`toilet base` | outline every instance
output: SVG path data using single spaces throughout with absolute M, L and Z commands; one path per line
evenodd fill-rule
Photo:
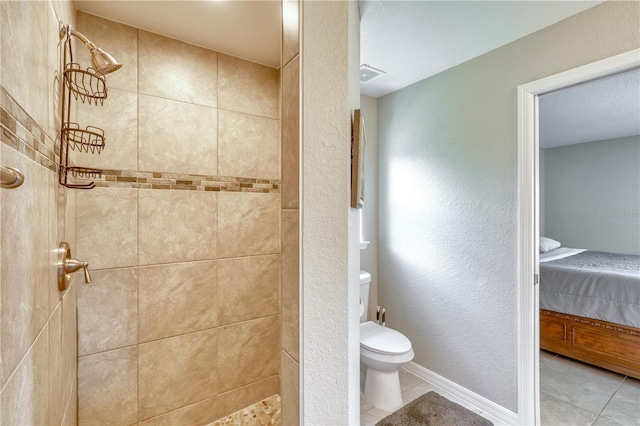
M 367 365 L 364 392 L 364 396 L 368 403 L 381 410 L 386 411 L 395 411 L 403 406 L 403 402 L 401 392 L 398 369 L 390 370 L 377 370 Z

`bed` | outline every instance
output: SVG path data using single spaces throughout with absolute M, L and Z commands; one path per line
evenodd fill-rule
M 640 256 L 573 249 L 561 247 L 540 255 L 540 348 L 640 379 Z

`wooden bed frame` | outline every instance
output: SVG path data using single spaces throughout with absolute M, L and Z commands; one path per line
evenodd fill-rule
M 603 321 L 581 317 L 540 309 L 540 347 L 545 350 L 553 352 L 625 375 L 640 379 L 640 329 Z

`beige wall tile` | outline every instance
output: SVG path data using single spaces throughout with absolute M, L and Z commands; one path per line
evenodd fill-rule
M 77 16 L 77 29 L 97 46 L 110 54 L 123 65 L 120 69 L 106 76 L 108 89 L 118 89 L 133 92 L 137 91 L 138 60 L 138 49 L 137 30 L 132 27 L 78 11 Z M 91 66 L 89 50 L 83 47 L 82 43 L 78 42 L 74 51 L 75 60 L 84 68 Z M 94 124 L 99 127 L 99 124 Z
M 280 392 L 280 384 L 278 376 L 276 375 L 227 392 L 220 395 L 217 399 L 222 411 L 221 418 L 239 410 Z M 286 424 L 282 423 L 283 426 Z
M 218 200 L 218 256 L 222 258 L 262 254 L 279 253 L 280 249 L 280 193 L 258 193 L 220 192 Z
M 136 170 L 137 166 L 137 116 L 138 112 L 137 97 L 135 93 L 109 88 L 107 101 L 101 106 L 79 104 L 77 111 L 77 122 L 82 129 L 88 126 L 94 126 L 103 129 L 105 138 L 105 147 L 100 154 L 82 152 L 77 148 L 76 161 L 79 165 L 101 169 Z
M 78 364 L 78 398 L 79 402 L 78 415 L 78 424 L 85 425 L 130 425 L 137 422 L 137 406 L 136 401 L 138 348 L 131 347 L 112 351 L 81 357 Z
M 51 2 L 54 8 L 57 20 L 61 20 L 65 23 L 72 23 L 75 27 L 76 21 L 76 10 L 75 3 L 67 0 L 52 0 Z
M 278 118 L 278 70 L 226 55 L 218 54 L 218 108 L 273 118 Z
M 64 41 L 60 39 L 59 20 L 74 25 L 74 22 L 69 22 L 65 17 L 59 19 L 56 14 L 56 6 L 52 0 L 48 5 L 47 45 L 48 49 L 47 72 L 47 95 L 48 121 L 41 124 L 48 135 L 54 139 L 59 128 L 60 124 L 60 103 L 62 100 L 60 95 L 59 74 L 61 59 L 62 45 Z
M 77 308 L 77 280 L 67 291 L 62 301 L 62 306 L 61 319 L 62 323 L 61 338 L 62 360 L 62 388 L 66 399 L 72 397 L 72 393 L 77 391 L 78 352 Z
M 299 424 L 299 364 L 286 353 L 282 350 L 281 357 L 281 418 L 281 425 L 292 425 Z
M 215 261 L 198 262 L 153 266 L 140 268 L 140 285 L 139 289 L 140 309 L 139 340 L 143 342 L 215 327 L 218 323 L 217 269 Z
M 294 56 L 298 54 L 299 50 L 299 0 L 283 0 L 282 5 L 282 15 L 283 19 L 282 24 L 283 31 L 282 35 L 283 39 L 282 44 L 282 65 L 284 66 L 288 64 Z
M 280 346 L 279 339 L 279 315 L 275 315 L 225 327 L 220 330 L 218 360 L 220 391 L 226 391 L 278 374 Z
M 218 272 L 218 298 L 221 302 L 219 308 L 220 321 L 223 325 L 279 313 L 280 256 L 276 255 L 269 255 L 219 260 Z
M 299 282 L 299 210 L 284 210 L 282 214 L 282 272 L 281 295 L 281 307 L 282 321 L 281 330 L 282 348 L 285 350 L 298 362 L 299 358 Z
M 218 374 L 216 370 L 218 349 L 218 330 L 208 330 L 142 344 L 138 347 L 140 351 L 139 362 L 139 420 L 144 420 L 167 412 L 215 395 L 218 389 Z
M 72 390 L 71 395 L 68 399 L 64 416 L 62 423 L 62 426 L 78 426 L 78 397 L 77 386 L 74 386 Z M 74 380 L 76 377 L 74 375 Z
M 299 200 L 299 112 L 299 57 L 297 57 L 283 69 L 282 102 L 282 204 L 283 208 L 298 208 Z
M 218 175 L 223 176 L 248 177 L 256 177 L 266 179 L 278 179 L 280 175 L 280 145 L 279 124 L 278 120 L 224 110 L 219 110 L 218 115 Z
M 210 175 L 215 175 L 217 171 L 217 118 L 216 109 L 208 107 L 143 95 L 139 95 L 139 170 Z
M 9 93 L 29 114 L 41 126 L 47 126 L 48 120 L 48 86 L 51 82 L 48 65 L 49 59 L 48 53 L 49 43 L 48 31 L 49 17 L 49 2 L 35 1 L 2 1 L 0 5 L 0 26 L 2 33 L 0 40 L 0 75 L 2 75 L 2 85 Z
M 48 199 L 48 210 L 47 214 L 49 223 L 48 236 L 49 245 L 55 247 L 62 240 L 60 235 L 58 221 L 64 222 L 65 208 L 65 203 L 58 204 L 57 195 L 56 190 L 61 187 L 58 183 L 57 176 L 52 173 L 47 173 L 47 178 L 48 182 L 46 184 L 48 189 L 46 196 Z M 60 302 L 65 292 L 60 292 L 57 285 L 57 270 L 56 266 L 57 260 L 57 254 L 55 250 L 49 250 L 48 271 L 47 285 L 49 292 L 49 312 L 52 313 Z
M 140 190 L 140 214 L 139 227 L 140 249 L 140 265 L 150 264 L 215 259 L 216 255 L 217 205 L 217 194 L 212 192 L 194 191 L 156 190 Z
M 10 375 L 48 319 L 51 293 L 50 285 L 55 285 L 50 278 L 50 227 L 54 226 L 55 218 L 50 217 L 51 172 L 36 164 L 3 143 L 0 143 L 3 163 L 19 169 L 28 177 L 19 190 L 2 190 L 2 208 L 0 212 L 0 233 L 2 237 L 0 289 L 2 296 L 0 303 L 0 331 L 2 338 L 0 344 L 0 357 L 2 361 L 2 384 L 6 383 Z
M 138 236 L 137 229 L 138 207 L 137 190 L 133 189 L 109 188 L 95 188 L 89 191 L 78 191 L 77 196 L 77 248 L 71 247 L 72 255 L 81 260 L 89 262 L 89 267 L 93 270 L 107 268 L 133 266 L 137 265 L 138 248 Z
M 139 30 L 139 60 L 140 74 L 139 92 L 145 94 L 202 105 L 217 107 L 217 53 L 213 51 L 181 42 L 177 40 Z
M 81 284 L 77 290 L 78 300 L 77 306 L 78 312 L 78 354 L 81 356 L 137 344 L 138 340 L 138 268 L 133 268 L 94 271 L 92 275 L 93 282 L 88 285 Z
M 224 416 L 222 413 L 222 407 L 218 397 L 213 397 L 195 403 L 148 420 L 143 421 L 138 424 L 141 426 L 165 426 L 188 425 L 206 425 Z
M 48 396 L 50 407 L 48 425 L 61 425 L 63 420 L 66 404 L 65 396 L 67 393 L 65 387 L 63 363 L 62 336 L 62 304 L 59 304 L 57 308 L 52 315 L 48 323 L 49 335 L 49 357 L 48 361 L 49 379 L 49 392 Z
M 42 331 L 37 337 L 33 345 L 18 366 L 15 372 L 2 390 L 0 406 L 0 425 L 44 425 L 49 423 L 49 333 L 48 326 L 45 326 Z

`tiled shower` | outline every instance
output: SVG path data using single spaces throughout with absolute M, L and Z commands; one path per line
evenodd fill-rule
M 1 190 L 0 201 L 2 250 L 1 329 L 2 389 L 0 411 L 1 424 L 132 424 L 205 424 L 272 395 L 281 393 L 283 424 L 298 424 L 298 101 L 298 25 L 284 25 L 282 85 L 280 71 L 80 12 L 69 2 L 2 2 L 2 138 L 0 162 L 24 169 L 28 182 L 19 190 Z M 107 136 L 107 147 L 100 156 L 74 155 L 76 163 L 105 170 L 93 190 L 69 190 L 57 185 L 55 149 L 57 118 L 58 20 L 68 23 L 122 61 L 124 68 L 107 77 L 109 96 L 103 107 L 79 104 L 75 112 L 79 122 L 100 125 Z M 67 292 L 57 292 L 53 248 L 66 239 L 76 257 L 89 263 L 94 282 L 86 284 L 76 276 Z M 28 52 L 33 68 L 14 62 L 19 52 Z M 77 47 L 78 62 L 88 64 L 86 52 Z M 297 2 L 286 0 L 282 8 L 298 10 Z

